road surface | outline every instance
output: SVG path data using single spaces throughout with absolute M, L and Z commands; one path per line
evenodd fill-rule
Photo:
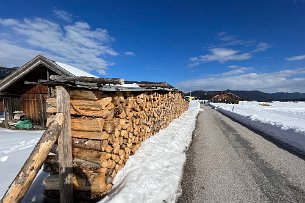
M 178 201 L 179 203 L 204 202 L 305 202 L 305 161 L 302 159 L 280 148 L 253 132 L 219 113 L 208 106 L 203 106 L 204 111 L 199 114 L 197 121 L 192 143 L 187 153 L 187 158 L 182 183 L 182 195 Z

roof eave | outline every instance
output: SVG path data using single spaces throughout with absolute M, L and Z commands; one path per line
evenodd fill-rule
M 59 66 L 54 62 L 41 55 L 38 55 L 31 60 L 15 71 L 5 78 L 0 82 L 0 92 L 5 90 L 10 86 L 23 77 L 36 67 L 42 64 L 51 70 L 60 75 L 69 76 L 75 76 L 69 72 L 64 70 L 64 69 Z

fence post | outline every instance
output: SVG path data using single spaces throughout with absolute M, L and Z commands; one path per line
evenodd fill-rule
M 58 140 L 58 145 L 59 167 L 59 181 L 60 203 L 73 203 L 73 174 L 72 151 L 72 147 L 71 126 L 70 103 L 70 96 L 68 87 L 60 86 L 56 86 L 56 94 L 57 112 L 62 113 L 64 118 L 64 122 L 61 133 Z

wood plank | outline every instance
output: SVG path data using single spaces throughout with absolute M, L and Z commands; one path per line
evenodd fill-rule
M 64 82 L 62 83 L 69 82 L 86 82 L 91 83 L 106 84 L 120 84 L 120 85 L 124 84 L 124 80 L 123 80 L 119 78 L 104 78 L 86 77 L 82 76 L 76 77 L 63 76 L 55 75 L 51 75 L 50 78 L 51 80 L 59 82 Z
M 70 113 L 71 111 L 71 115 L 83 116 L 87 116 L 96 117 L 106 118 L 112 115 L 114 115 L 114 110 L 107 110 L 109 109 L 101 110 L 89 108 L 90 109 L 84 109 L 83 107 L 79 108 L 75 106 L 71 106 Z M 52 107 L 48 107 L 47 112 L 48 113 L 57 113 L 57 109 L 58 108 L 50 106 Z
M 61 86 L 56 86 L 56 95 L 57 111 L 63 114 L 64 122 L 62 130 L 58 140 L 58 146 L 59 168 L 59 179 L 60 201 L 62 203 L 73 203 L 73 174 L 72 151 L 72 145 L 71 126 L 70 103 L 70 97 L 68 88 Z
M 84 118 L 78 119 L 75 118 L 71 119 L 71 129 L 75 131 L 80 131 L 97 132 L 102 132 L 104 125 L 104 119 L 100 118 L 92 119 L 82 119 Z
M 103 140 L 102 132 L 94 132 L 82 131 L 78 131 L 72 130 L 72 137 L 77 138 L 83 138 L 97 140 Z

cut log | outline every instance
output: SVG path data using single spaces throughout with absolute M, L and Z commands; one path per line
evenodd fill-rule
M 96 172 L 100 170 L 101 166 L 102 165 L 98 164 L 88 161 L 76 158 L 73 161 L 73 167 L 77 167 L 83 169 L 88 169 L 93 171 Z
M 74 130 L 70 133 L 72 133 L 72 137 L 79 138 L 83 138 L 95 140 L 98 140 L 109 139 L 104 137 L 106 136 L 101 132 L 96 132 L 80 131 L 74 131 Z
M 103 197 L 104 196 L 100 194 L 102 193 L 93 193 L 89 191 L 81 191 L 75 190 L 74 195 L 74 199 L 76 203 L 92 202 L 96 202 L 100 201 Z M 47 203 L 58 203 L 59 201 L 59 197 L 60 195 L 58 190 L 46 190 L 45 189 L 44 194 L 47 198 L 46 198 L 43 200 Z
M 77 169 L 92 171 L 94 173 L 99 173 L 100 171 L 101 165 L 99 164 L 84 160 L 76 158 L 74 158 L 73 162 L 73 166 L 74 170 Z M 51 155 L 52 157 L 48 159 L 48 157 L 44 163 L 44 169 L 42 169 L 46 172 L 57 173 L 59 172 L 58 160 L 55 158 L 58 156 Z M 111 157 L 111 154 L 110 155 Z
M 75 190 L 86 191 L 90 191 L 94 193 L 102 193 L 106 191 L 107 190 L 107 186 L 105 180 L 106 179 L 105 175 L 101 175 L 96 177 L 95 177 L 92 183 L 91 183 L 87 180 L 84 178 L 73 176 L 73 187 Z M 58 190 L 59 188 L 59 179 L 58 175 L 51 175 L 44 180 L 45 189 L 48 190 Z
M 100 162 L 100 152 L 93 150 L 83 149 L 77 148 L 73 148 L 72 153 L 73 153 L 73 157 L 76 158 L 88 161 L 99 164 Z
M 114 123 L 112 122 L 105 122 L 104 129 L 107 133 L 112 133 L 114 130 Z
M 86 139 L 72 138 L 72 146 L 77 148 L 88 149 L 97 151 L 101 151 L 101 141 L 97 140 Z
M 98 102 L 102 109 L 106 109 L 104 108 L 109 105 L 110 104 L 111 104 L 112 98 L 113 97 L 106 97 L 101 99 L 98 101 Z M 108 109 L 110 109 L 114 108 L 114 106 L 112 103 L 112 107 L 109 106 Z
M 72 119 L 71 120 L 71 127 L 73 131 L 81 131 L 98 132 L 102 132 L 103 130 L 104 124 L 104 120 L 100 118 L 94 119 L 78 119 L 74 118 Z

